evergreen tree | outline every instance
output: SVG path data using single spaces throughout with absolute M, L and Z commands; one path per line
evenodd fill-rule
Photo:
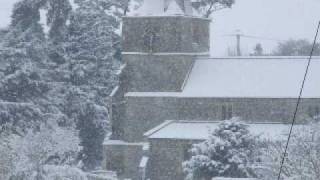
M 312 49 L 313 44 L 309 42 L 310 41 L 304 39 L 294 40 L 290 39 L 292 40 L 289 40 L 279 43 L 277 48 L 274 50 L 273 55 L 280 56 L 309 56 Z M 313 55 L 317 56 L 320 55 L 320 44 L 318 43 L 316 43 L 314 50 Z
M 108 130 L 108 112 L 104 101 L 116 82 L 114 74 L 115 49 L 119 49 L 120 36 L 117 32 L 123 7 L 119 0 L 76 0 L 77 9 L 72 11 L 69 0 L 21 0 L 14 7 L 11 24 L 4 36 L 0 53 L 0 63 L 6 65 L 0 67 L 0 142 L 15 133 L 23 139 L 29 129 L 35 134 L 41 131 L 41 124 L 46 124 L 50 122 L 56 122 L 59 126 L 52 129 L 69 128 L 75 132 L 75 123 L 80 131 L 79 136 L 82 148 L 81 159 L 84 163 L 84 169 L 89 170 L 99 166 L 102 154 L 102 143 Z M 47 37 L 40 23 L 40 9 L 47 9 L 47 22 L 50 29 Z M 15 153 L 17 149 L 13 149 L 9 154 Z M 8 143 L 15 141 L 9 138 Z M 69 157 L 62 157 L 58 156 L 62 160 Z M 65 160 L 57 164 L 64 164 Z M 18 174 L 17 178 L 24 178 Z M 4 131 L 8 134 L 3 137 Z
M 48 0 L 47 5 L 48 9 L 47 16 L 47 24 L 49 27 L 49 54 L 48 54 L 52 62 L 56 63 L 59 65 L 66 63 L 67 59 L 66 58 L 66 52 L 65 47 L 66 49 L 67 29 L 68 29 L 67 22 L 69 20 L 69 16 L 72 10 L 71 4 L 70 4 L 69 0 Z
M 84 166 L 83 169 L 88 170 L 93 170 L 101 164 L 102 156 L 102 146 L 106 133 L 106 118 L 107 114 L 104 108 L 91 103 L 86 103 L 82 110 L 84 110 L 80 113 L 79 118 L 78 127 L 80 131 L 79 134 L 80 140 L 80 144 L 83 148 L 81 155 L 81 157 Z
M 70 0 L 49 0 L 48 3 L 47 23 L 50 27 L 49 32 L 49 37 L 51 41 L 56 42 L 62 42 L 66 39 L 67 31 L 67 22 L 72 9 L 71 5 L 69 1 Z
M 48 88 L 45 83 L 42 83 L 40 78 L 41 74 L 39 66 L 44 63 L 44 54 L 38 52 L 45 52 L 45 36 L 42 28 L 39 23 L 40 17 L 39 9 L 43 6 L 44 1 L 40 0 L 23 0 L 15 4 L 12 15 L 12 20 L 4 39 L 0 59 L 1 62 L 4 67 L 0 73 L 0 93 L 1 115 L 1 129 L 12 131 L 15 133 L 23 135 L 23 132 L 30 128 L 35 130 L 39 128 L 40 123 L 44 122 L 43 113 L 37 102 L 48 90 Z
M 263 49 L 261 44 L 260 43 L 256 44 L 256 45 L 254 49 L 254 52 L 250 55 L 255 56 L 262 56 L 263 54 Z
M 70 20 L 69 35 L 70 45 L 68 51 L 71 58 L 70 68 L 72 73 L 71 76 L 71 82 L 76 85 L 90 84 L 97 86 L 110 86 L 113 79 L 114 79 L 112 70 L 114 65 L 114 42 L 117 36 L 114 32 L 119 25 L 115 15 L 111 12 L 113 7 L 112 3 L 108 4 L 109 0 L 76 0 L 78 7 L 72 15 Z M 110 11 L 110 14 L 106 13 Z
M 246 178 L 253 175 L 253 170 L 249 167 L 252 165 L 254 158 L 253 156 L 256 142 L 256 138 L 250 134 L 247 125 L 239 123 L 236 118 L 231 120 L 220 123 L 217 129 L 213 131 L 209 138 L 205 141 L 201 143 L 194 145 L 191 150 L 192 155 L 191 159 L 183 163 L 184 171 L 188 174 L 188 178 L 193 179 L 202 179 L 210 180 L 214 177 Z
M 6 35 L 5 42 L 6 46 L 16 47 L 20 48 L 21 47 L 25 47 L 32 44 L 32 42 L 44 41 L 45 37 L 44 32 L 43 34 L 43 29 L 39 22 L 40 20 L 40 8 L 44 5 L 45 1 L 43 0 L 22 0 L 15 4 L 14 7 L 11 18 L 12 18 L 8 34 Z

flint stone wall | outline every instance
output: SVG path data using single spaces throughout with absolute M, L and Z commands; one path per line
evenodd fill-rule
M 144 97 L 126 96 L 126 106 L 124 128 L 124 140 L 131 142 L 139 142 L 144 140 L 143 134 L 147 131 L 157 126 L 166 120 L 191 120 L 208 121 L 212 120 L 217 121 L 222 120 L 222 106 L 232 106 L 232 117 L 241 117 L 244 121 L 251 122 L 280 122 L 287 123 L 291 122 L 297 99 L 277 98 L 193 98 L 171 97 Z M 305 119 L 310 118 L 310 111 L 320 106 L 320 99 L 303 99 L 300 106 L 297 119 L 300 122 Z
M 127 86 L 127 92 L 178 92 L 182 90 L 182 87 L 187 75 L 191 70 L 194 63 L 195 56 L 179 55 L 123 55 L 124 59 L 127 65 L 124 73 L 127 74 L 126 78 Z
M 103 155 L 104 157 L 103 163 L 103 168 L 108 170 L 117 172 L 118 178 L 121 179 L 129 178 L 133 180 L 140 180 L 139 167 L 139 163 L 141 159 L 143 156 L 143 145 L 141 144 L 125 144 L 119 145 L 115 144 L 112 144 L 108 145 L 104 145 Z
M 210 47 L 209 28 L 211 20 L 207 19 L 185 16 L 163 16 L 153 17 L 123 17 L 123 38 L 122 42 L 123 52 L 144 52 L 149 53 L 152 51 L 153 53 L 162 52 L 168 53 L 169 52 L 186 52 L 190 53 L 197 52 L 209 52 Z
M 186 159 L 186 153 L 193 144 L 201 142 L 201 141 L 182 140 L 166 139 L 150 139 L 149 141 L 151 145 L 150 154 L 150 168 L 149 175 L 150 179 L 155 180 L 184 180 L 185 176 L 182 168 L 182 164 Z

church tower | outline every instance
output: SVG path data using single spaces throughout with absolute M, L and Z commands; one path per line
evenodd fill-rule
M 123 177 L 135 179 L 140 179 L 138 168 L 139 162 L 144 154 L 142 146 L 146 144 L 143 134 L 148 130 L 163 122 L 139 122 L 142 120 L 129 118 L 132 104 L 127 102 L 127 93 L 144 92 L 181 92 L 188 75 L 194 64 L 196 56 L 209 56 L 210 43 L 209 30 L 210 20 L 208 19 L 193 16 L 192 9 L 191 0 L 144 0 L 144 3 L 140 9 L 123 18 L 122 37 L 122 46 L 124 65 L 120 72 L 120 85 L 111 93 L 112 105 L 111 111 L 112 121 L 112 131 L 111 140 L 106 141 L 104 145 L 105 150 L 103 165 L 105 169 L 116 171 Z
M 190 68 L 192 56 L 208 55 L 209 51 L 209 20 L 192 16 L 192 11 L 191 0 L 145 0 L 144 5 L 136 12 L 132 12 L 133 16 L 128 16 L 123 18 L 123 39 L 122 43 L 123 51 L 123 56 L 128 68 L 130 69 L 130 74 L 128 82 L 128 92 L 165 92 L 180 91 L 184 78 L 185 71 Z

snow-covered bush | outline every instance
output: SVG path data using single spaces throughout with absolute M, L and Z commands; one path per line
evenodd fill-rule
M 295 129 L 291 138 L 288 150 L 283 169 L 282 179 L 299 180 L 314 180 L 320 178 L 320 131 L 319 133 L 320 123 L 314 124 L 313 123 L 302 128 Z M 279 171 L 280 167 L 280 163 L 282 159 L 286 143 L 285 138 L 283 141 L 271 142 L 265 142 L 265 147 L 262 152 L 263 152 L 263 158 L 262 166 L 257 173 L 261 176 L 262 179 L 268 180 L 272 180 L 277 178 Z
M 83 155 L 81 160 L 90 160 L 95 161 L 102 156 L 102 142 L 108 127 L 108 113 L 106 99 L 116 82 L 113 67 L 115 50 L 119 49 L 120 35 L 115 33 L 119 26 L 119 15 L 114 14 L 113 7 L 123 8 L 119 0 L 78 0 L 74 1 L 77 5 L 73 10 L 69 0 L 19 0 L 14 6 L 11 18 L 11 24 L 1 40 L 0 63 L 0 179 L 5 180 L 9 177 L 30 180 L 34 177 L 48 179 L 46 167 L 51 166 L 73 168 L 75 159 L 79 158 L 78 153 L 82 150 L 79 146 L 83 148 Z M 43 18 L 47 18 L 47 33 L 41 23 Z M 86 107 L 87 103 L 91 104 L 90 108 Z M 46 11 L 43 15 L 40 11 Z
M 44 167 L 49 164 L 54 164 L 58 165 L 63 164 L 68 164 L 72 165 L 77 155 L 77 152 L 80 151 L 79 146 L 78 132 L 71 128 L 62 128 L 55 125 L 42 125 L 39 132 L 30 131 L 23 136 L 12 134 L 4 134 L 0 137 L 2 144 L 0 148 L 1 155 L 5 155 L 6 157 L 0 159 L 1 171 L 5 171 L 7 177 L 18 178 L 22 178 L 26 180 L 33 180 L 34 177 L 45 177 Z
M 44 167 L 44 171 L 46 175 L 45 176 L 45 180 L 87 180 L 87 174 L 80 169 L 78 168 L 66 165 L 59 166 L 53 165 L 47 165 L 45 166 Z
M 236 118 L 232 119 L 232 120 L 221 122 L 216 130 L 212 131 L 209 139 L 201 143 L 193 145 L 191 152 L 191 159 L 183 163 L 183 167 L 188 179 L 210 179 L 214 177 L 231 177 L 244 178 L 253 176 L 253 171 L 251 166 L 254 161 L 254 156 L 253 158 L 254 150 L 256 145 L 257 137 L 253 136 L 249 133 L 248 126 L 239 122 Z

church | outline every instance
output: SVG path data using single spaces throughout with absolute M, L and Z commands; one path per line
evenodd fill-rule
M 110 95 L 111 103 L 110 111 L 112 126 L 112 135 L 104 141 L 103 164 L 104 169 L 116 172 L 121 179 L 143 180 L 183 180 L 184 176 L 181 163 L 188 158 L 188 149 L 195 143 L 201 142 L 207 138 L 210 129 L 214 129 L 219 121 L 227 120 L 237 116 L 250 125 L 250 129 L 253 133 L 262 134 L 266 138 L 273 138 L 286 135 L 289 130 L 289 124 L 293 115 L 304 73 L 309 57 L 276 57 L 270 56 L 252 57 L 210 57 L 210 19 L 195 16 L 191 0 L 146 0 L 141 9 L 123 18 L 122 41 L 124 64 L 119 71 L 120 83 Z M 301 123 L 320 114 L 320 57 L 314 57 L 311 66 L 298 114 L 297 122 Z

